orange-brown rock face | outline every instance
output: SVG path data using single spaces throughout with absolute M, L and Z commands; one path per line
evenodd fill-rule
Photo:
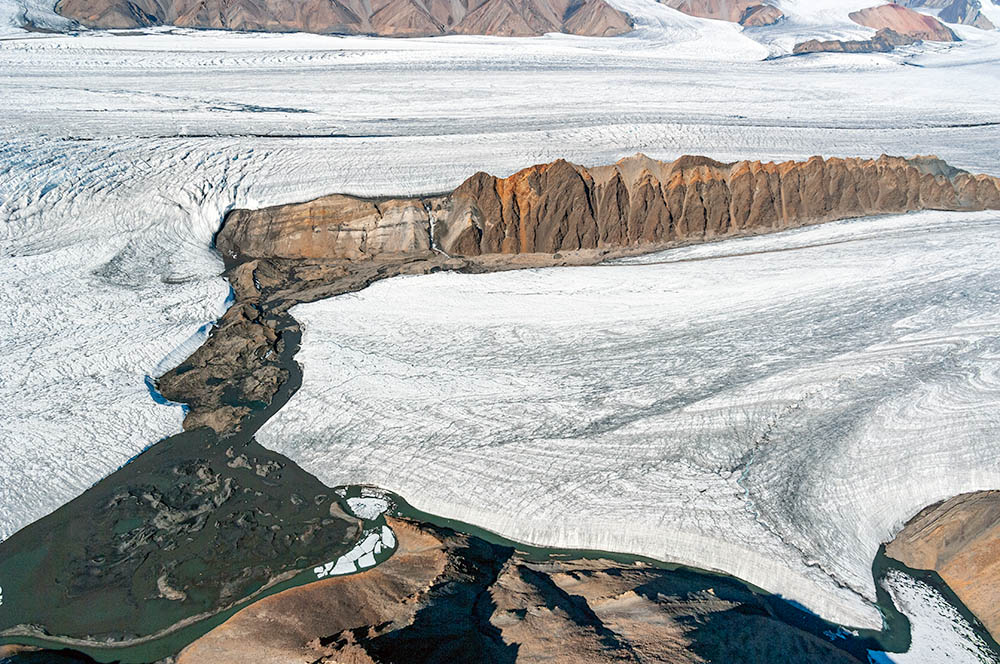
M 1000 536 L 1000 490 L 961 495 L 926 509 L 910 522 L 885 549 L 888 555 L 914 568 L 935 570 L 964 603 L 983 623 L 995 639 L 1000 637 Z
M 685 157 L 665 164 L 638 155 L 611 166 L 587 169 L 562 161 L 529 168 L 503 179 L 481 173 L 473 176 L 452 193 L 449 213 L 435 224 L 436 240 L 443 250 L 456 256 L 495 253 L 553 252 L 701 240 L 743 233 L 782 229 L 848 217 L 931 209 L 979 209 L 1000 207 L 1000 189 L 997 178 L 950 171 L 944 163 L 932 158 L 907 159 L 884 156 L 874 160 L 813 158 L 805 162 L 765 163 L 744 161 L 726 165 L 703 157 Z
M 958 37 L 948 28 L 935 18 L 912 10 L 895 3 L 891 3 L 850 13 L 849 17 L 858 24 L 878 30 L 888 29 L 902 35 L 907 35 L 917 39 L 932 41 L 959 41 Z
M 166 24 L 191 27 L 260 31 L 301 31 L 321 33 L 374 34 L 385 36 L 428 36 L 448 34 L 485 34 L 503 36 L 531 36 L 554 32 L 593 36 L 611 36 L 628 32 L 632 26 L 628 16 L 612 7 L 604 0 L 585 0 L 578 2 L 559 0 L 377 0 L 370 2 L 359 0 L 60 0 L 55 7 L 59 13 L 91 27 L 108 28 L 130 28 Z
M 368 258 L 426 253 L 433 247 L 453 256 L 505 255 L 656 246 L 777 230 L 850 217 L 928 209 L 971 210 L 1000 208 L 1000 179 L 959 171 L 934 158 L 824 159 L 816 156 L 804 162 L 767 163 L 744 161 L 726 164 L 702 157 L 684 157 L 672 162 L 660 162 L 638 155 L 608 166 L 586 168 L 561 160 L 524 169 L 504 179 L 478 172 L 447 196 L 375 201 L 336 195 L 301 204 L 230 213 L 216 239 L 219 250 L 232 258 Z

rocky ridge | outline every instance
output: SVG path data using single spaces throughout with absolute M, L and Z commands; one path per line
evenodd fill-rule
M 907 35 L 902 35 L 888 28 L 885 28 L 877 31 L 876 35 L 870 39 L 862 40 L 809 40 L 795 45 L 793 49 L 793 55 L 799 55 L 824 52 L 843 53 L 874 53 L 889 52 L 898 47 L 917 43 L 921 40 Z
M 234 261 L 255 258 L 354 259 L 410 255 L 436 249 L 451 257 L 650 247 L 776 230 L 850 217 L 930 209 L 971 210 L 1000 207 L 1000 179 L 956 170 L 934 157 L 861 159 L 813 158 L 803 162 L 767 163 L 744 161 L 726 164 L 703 157 L 685 156 L 669 163 L 638 155 L 609 166 L 586 168 L 562 160 L 530 167 L 504 178 L 478 172 L 449 194 L 440 196 L 375 200 L 335 194 L 302 204 L 230 212 L 215 240 L 220 251 Z
M 941 9 L 937 16 L 945 22 L 969 25 L 987 30 L 996 29 L 993 23 L 980 11 L 982 6 L 980 0 L 905 0 L 900 3 L 908 7 L 925 7 L 933 9 Z M 989 2 L 993 0 L 985 0 Z
M 286 32 L 298 31 L 335 34 L 366 34 L 397 37 L 432 36 L 450 34 L 475 34 L 505 36 L 533 36 L 554 32 L 593 36 L 612 36 L 628 32 L 632 27 L 629 17 L 602 0 L 377 0 L 370 2 L 363 0 L 58 0 L 56 11 L 91 28 L 138 28 L 160 25 L 253 31 Z
M 360 289 L 384 277 L 444 270 L 479 272 L 530 267 L 593 264 L 609 258 L 726 237 L 762 233 L 848 217 L 926 209 L 970 210 L 1000 207 L 1000 179 L 960 171 L 935 158 L 821 159 L 777 164 L 744 161 L 726 165 L 703 157 L 684 157 L 668 163 L 637 155 L 608 166 L 587 168 L 560 161 L 529 167 L 504 179 L 478 172 L 450 193 L 435 196 L 371 199 L 336 194 L 303 203 L 229 212 L 216 238 L 236 298 L 207 341 L 190 358 L 158 379 L 158 388 L 166 398 L 189 405 L 185 429 L 207 426 L 220 433 L 235 429 L 244 416 L 267 405 L 288 374 L 278 359 L 285 344 L 277 330 L 299 331 L 286 312 L 291 306 Z

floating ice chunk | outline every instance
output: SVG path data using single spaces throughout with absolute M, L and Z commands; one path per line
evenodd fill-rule
M 382 526 L 382 541 L 387 548 L 391 549 L 395 547 L 395 539 L 393 531 L 387 526 Z
M 389 503 L 385 498 L 366 497 L 350 498 L 346 500 L 353 514 L 361 519 L 370 520 L 374 519 L 389 509 Z
M 378 557 L 386 550 L 391 550 L 395 544 L 395 537 L 389 527 L 383 525 L 381 529 L 368 532 L 356 546 L 336 560 L 313 568 L 314 573 L 319 580 L 328 576 L 335 576 L 353 573 L 362 569 L 373 567 L 379 562 Z

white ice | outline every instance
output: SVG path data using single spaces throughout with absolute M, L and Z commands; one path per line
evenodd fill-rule
M 359 518 L 366 520 L 371 520 L 386 512 L 389 508 L 389 503 L 385 498 L 370 497 L 347 498 L 348 506 L 353 514 Z
M 382 526 L 381 528 L 365 532 L 357 545 L 334 561 L 316 567 L 312 570 L 318 579 L 354 573 L 373 567 L 377 564 L 377 557 L 385 550 L 392 550 L 395 546 L 395 535 L 388 526 Z
M 898 609 L 907 616 L 911 624 L 911 645 L 907 652 L 901 654 L 871 653 L 872 664 L 886 662 L 896 664 L 939 664 L 943 662 L 954 664 L 996 664 L 999 660 L 989 647 L 955 608 L 932 587 L 898 570 L 891 570 L 883 582 Z
M 827 225 L 776 235 L 666 252 L 633 263 L 474 275 L 448 273 L 380 282 L 359 293 L 297 307 L 291 312 L 303 325 L 303 387 L 258 434 L 263 445 L 286 454 L 327 484 L 372 483 L 398 492 L 419 509 L 476 524 L 525 543 L 634 553 L 721 570 L 799 602 L 827 618 L 852 626 L 879 627 L 870 565 L 878 548 L 922 507 L 954 494 L 1000 485 L 1000 213 L 927 213 Z

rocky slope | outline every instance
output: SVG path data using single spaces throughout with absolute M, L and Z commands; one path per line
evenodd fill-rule
M 354 576 L 323 580 L 266 598 L 239 613 L 183 650 L 176 664 L 257 662 L 264 664 L 431 662 L 546 662 L 554 663 L 657 662 L 684 664 L 699 662 L 855 662 L 864 660 L 831 644 L 829 640 L 777 619 L 767 597 L 754 594 L 734 581 L 682 571 L 667 571 L 644 565 L 598 560 L 532 562 L 508 547 L 414 521 L 389 519 L 400 546 L 394 556 L 378 567 Z
M 925 7 L 933 9 L 940 9 L 938 15 L 940 19 L 949 23 L 955 23 L 969 25 L 982 29 L 991 30 L 996 28 L 986 16 L 981 13 L 981 5 L 980 0 L 905 0 L 899 4 L 909 7 Z M 993 0 L 985 0 L 989 3 Z
M 608 166 L 585 168 L 562 160 L 527 168 L 504 179 L 478 172 L 446 196 L 375 201 L 336 194 L 309 202 L 254 211 L 238 210 L 228 215 L 216 239 L 218 248 L 232 260 L 263 257 L 353 259 L 428 251 L 432 245 L 450 256 L 560 252 L 625 247 L 646 247 L 776 230 L 849 217 L 927 209 L 968 210 L 1000 207 L 1000 179 L 956 170 L 936 158 L 823 159 L 818 156 L 804 162 L 765 163 L 742 161 L 726 165 L 703 157 L 684 157 L 672 162 L 660 162 L 639 155 Z
M 632 28 L 629 17 L 601 0 L 382 0 L 364 0 L 59 0 L 55 8 L 58 12 L 87 26 L 101 28 L 135 28 L 166 24 L 187 27 L 280 32 L 297 31 L 344 34 L 372 34 L 384 36 L 429 36 L 449 34 L 480 34 L 504 36 L 532 36 L 552 32 L 563 32 L 580 35 L 608 36 L 626 33 Z
M 978 0 L 953 0 L 955 1 L 943 8 L 939 14 L 940 19 L 950 23 L 956 23 L 974 26 L 981 29 L 990 30 L 995 29 L 996 26 L 984 15 L 980 11 L 981 5 Z
M 979 618 L 994 637 L 1000 639 L 1000 563 L 1000 490 L 961 495 L 929 507 L 908 523 L 892 542 L 886 546 L 886 554 L 911 567 L 936 571 L 969 609 Z
M 901 5 L 893 3 L 863 9 L 849 14 L 850 19 L 861 25 L 878 30 L 888 29 L 900 34 L 927 41 L 959 41 L 958 37 L 948 28 L 935 18 L 915 11 Z
M 775 23 L 784 17 L 783 13 L 775 6 L 755 0 L 659 0 L 664 4 L 691 16 L 736 22 L 748 27 L 768 25 Z

